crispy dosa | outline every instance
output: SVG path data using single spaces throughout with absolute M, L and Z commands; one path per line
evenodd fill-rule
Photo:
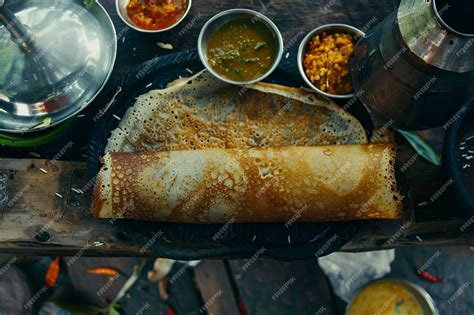
M 215 78 L 205 70 L 195 76 L 178 80 L 163 90 L 153 90 L 139 97 L 134 105 L 126 112 L 119 125 L 111 134 L 106 150 L 114 152 L 166 151 L 216 148 L 240 148 L 294 146 L 308 146 L 334 144 L 348 144 L 367 143 L 366 133 L 360 122 L 333 102 L 305 90 L 266 83 L 259 83 L 245 87 L 230 85 Z
M 158 152 L 117 153 L 109 152 L 104 158 L 104 165 L 98 176 L 94 197 L 93 214 L 100 218 L 122 218 L 169 222 L 200 223 L 249 222 L 284 222 L 289 220 L 308 221 L 375 219 L 392 219 L 401 217 L 401 197 L 398 192 L 394 173 L 395 151 L 392 144 L 367 144 L 361 145 L 317 146 L 306 147 L 300 146 L 259 149 L 216 149 Z

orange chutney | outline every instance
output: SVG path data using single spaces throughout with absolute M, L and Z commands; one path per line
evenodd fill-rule
M 149 30 L 155 30 L 164 29 L 176 23 L 184 14 L 187 8 L 187 0 L 131 0 L 127 6 L 127 14 L 131 21 L 138 27 Z

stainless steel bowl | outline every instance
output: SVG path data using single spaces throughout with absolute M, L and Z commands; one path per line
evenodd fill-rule
M 269 18 L 258 12 L 251 10 L 238 8 L 240 9 L 232 9 L 224 11 L 214 16 L 205 23 L 199 35 L 198 42 L 198 52 L 202 62 L 208 71 L 218 78 L 228 83 L 239 85 L 245 85 L 254 83 L 262 80 L 272 73 L 278 65 L 282 57 L 283 51 L 283 38 L 278 28 Z M 270 69 L 260 77 L 249 81 L 238 81 L 230 80 L 222 76 L 213 70 L 211 66 L 209 65 L 207 55 L 207 47 L 210 36 L 226 23 L 232 20 L 239 19 L 241 18 L 248 18 L 257 20 L 267 26 L 274 36 L 276 47 L 275 59 Z
M 141 32 L 148 33 L 157 33 L 166 31 L 171 29 L 178 25 L 186 17 L 190 10 L 192 4 L 192 0 L 185 0 L 186 6 L 186 10 L 182 17 L 173 24 L 166 28 L 154 30 L 149 30 L 141 28 L 134 24 L 130 19 L 127 13 L 127 9 L 126 8 L 130 0 L 116 0 L 115 5 L 116 3 L 116 10 L 119 16 L 125 24 L 126 24 L 131 28 Z
M 360 292 L 360 291 L 366 287 L 376 283 L 391 283 L 399 285 L 403 287 L 409 291 L 414 297 L 420 306 L 422 310 L 424 315 L 439 315 L 439 313 L 432 298 L 425 289 L 415 284 L 408 281 L 402 279 L 392 278 L 387 278 L 373 281 L 367 284 L 360 289 L 358 291 L 347 305 L 345 312 L 345 315 L 349 315 L 349 310 L 355 298 Z
M 329 34 L 339 32 L 352 34 L 356 41 L 361 37 L 365 36 L 364 32 L 352 26 L 344 24 L 326 24 L 316 28 L 308 33 L 305 37 L 300 44 L 297 57 L 298 67 L 301 75 L 303 79 L 312 89 L 325 96 L 333 98 L 337 98 L 341 99 L 354 97 L 355 93 L 345 94 L 333 94 L 325 92 L 321 90 L 313 84 L 307 76 L 304 70 L 303 63 L 304 56 L 307 51 L 307 47 L 311 39 L 316 35 L 325 32 Z

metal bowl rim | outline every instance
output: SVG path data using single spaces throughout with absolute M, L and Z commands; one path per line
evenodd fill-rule
M 170 30 L 175 27 L 183 21 L 188 14 L 191 8 L 192 4 L 192 0 L 186 0 L 187 2 L 187 7 L 182 17 L 173 24 L 165 28 L 161 29 L 153 30 L 149 30 L 141 28 L 129 22 L 122 14 L 120 10 L 119 5 L 120 0 L 115 0 L 115 6 L 117 13 L 120 18 L 126 25 L 135 30 L 140 32 L 147 33 L 157 33 L 164 32 Z
M 209 19 L 204 25 L 201 30 L 198 39 L 197 46 L 198 53 L 201 60 L 207 70 L 208 71 L 217 78 L 227 83 L 238 85 L 249 85 L 261 81 L 270 75 L 278 66 L 282 58 L 283 52 L 283 39 L 280 31 L 274 22 L 263 14 L 253 10 L 241 8 L 235 8 L 220 12 Z M 248 81 L 236 81 L 228 79 L 216 73 L 208 63 L 207 59 L 204 55 L 203 50 L 203 38 L 210 25 L 218 19 L 224 16 L 233 15 L 233 14 L 244 13 L 251 15 L 256 16 L 266 24 L 273 32 L 277 39 L 277 55 L 270 69 L 259 77 Z
M 438 22 L 444 26 L 448 31 L 459 36 L 466 37 L 474 37 L 474 34 L 466 33 L 459 31 L 458 31 L 454 29 L 445 22 L 438 11 L 436 7 L 436 1 L 438 0 L 433 0 L 431 4 L 435 15 Z
M 362 290 L 370 285 L 381 282 L 388 282 L 397 283 L 403 285 L 412 289 L 419 294 L 420 297 L 423 298 L 426 303 L 432 312 L 432 315 L 439 315 L 439 312 L 435 304 L 433 299 L 429 293 L 422 287 L 416 284 L 404 279 L 398 278 L 381 278 L 383 279 L 378 279 L 370 281 L 362 286 L 356 291 L 354 295 L 347 304 L 345 310 L 345 315 L 349 315 L 349 309 L 352 304 L 354 300 L 361 291 Z
M 299 72 L 303 79 L 308 85 L 312 89 L 324 96 L 332 98 L 343 99 L 353 98 L 356 94 L 355 92 L 348 94 L 333 94 L 325 92 L 316 87 L 309 79 L 306 75 L 304 70 L 303 63 L 303 55 L 307 45 L 313 36 L 324 31 L 325 30 L 331 28 L 340 28 L 348 31 L 355 36 L 365 37 L 365 33 L 359 29 L 350 25 L 346 24 L 338 23 L 331 23 L 322 25 L 310 31 L 302 40 L 298 49 L 297 57 L 297 61 Z

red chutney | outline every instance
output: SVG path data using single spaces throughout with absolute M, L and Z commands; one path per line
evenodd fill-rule
M 187 0 L 131 0 L 127 6 L 127 12 L 130 19 L 135 25 L 141 28 L 149 30 L 157 30 L 166 28 L 176 23 L 184 14 L 186 10 L 186 4 Z

